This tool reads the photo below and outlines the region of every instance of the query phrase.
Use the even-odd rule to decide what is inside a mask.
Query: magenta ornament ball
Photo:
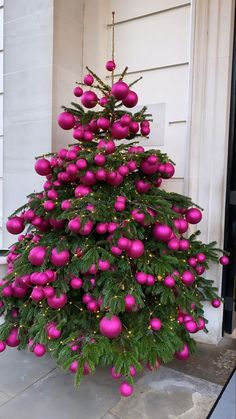
[[[119,123],[121,122],[114,122],[111,129],[112,137],[116,139],[122,139],[126,138],[129,134],[129,128],[128,126],[124,126],[124,127]]]
[[[201,221],[202,217],[202,214],[200,210],[196,208],[190,208],[192,209],[188,209],[185,214],[186,221],[191,224],[197,224]]]
[[[107,118],[103,117],[99,117],[97,120],[97,127],[103,130],[108,130],[110,126],[110,120]]]
[[[47,300],[48,306],[53,309],[59,309],[65,306],[67,302],[68,299],[66,294],[62,293],[61,295],[57,297],[55,294],[54,296],[47,298]]]
[[[122,374],[117,372],[116,373],[115,367],[112,367],[111,370],[111,374],[112,378],[116,379],[120,379],[122,376]]]
[[[105,156],[101,154],[97,154],[94,158],[94,162],[97,164],[95,165],[102,166],[104,165],[106,161],[106,157]]]
[[[145,250],[144,245],[140,240],[133,240],[132,242],[131,240],[131,245],[129,249],[127,250],[127,254],[130,258],[134,259],[138,258],[142,256]]]
[[[65,130],[69,130],[73,128],[75,124],[75,117],[71,114],[68,112],[63,112],[58,115],[57,120],[60,127]]]
[[[116,146],[113,140],[106,141],[104,140],[100,140],[97,146],[98,149],[103,149],[105,150],[105,154],[111,154],[115,152],[116,150]]]
[[[79,233],[81,225],[81,222],[79,217],[77,217],[69,221],[68,225],[68,229],[74,233]]]
[[[163,283],[166,287],[171,288],[173,288],[175,284],[175,279],[170,275],[169,275],[165,277],[163,281]]]
[[[181,281],[187,286],[191,286],[195,280],[195,277],[191,271],[188,270],[184,272],[183,273],[181,277]]]
[[[45,355],[46,351],[46,349],[45,345],[41,344],[35,344],[33,351],[33,352],[37,357],[41,357]]]
[[[119,387],[119,390],[120,394],[124,397],[128,397],[132,395],[133,391],[133,386],[128,383],[124,381],[124,383],[123,381]]]
[[[135,367],[131,365],[130,368],[130,376],[132,377],[136,376],[137,372]]]
[[[85,75],[83,80],[86,85],[90,86],[92,85],[94,81],[94,77],[90,74],[86,74],[88,75]]]
[[[14,234],[18,234],[22,233],[25,227],[23,218],[16,216],[14,216],[7,221],[6,226],[7,229],[9,233]]]
[[[123,250],[127,250],[129,249],[131,245],[131,241],[125,237],[120,237],[117,242],[117,246],[121,249]]]
[[[129,88],[127,84],[126,83],[122,81],[117,81],[119,82],[114,83],[111,90],[112,95],[118,100],[124,100],[127,96],[129,92]]]
[[[136,300],[134,296],[130,294],[127,294],[125,297],[125,310],[128,311],[132,311],[132,310],[134,307],[136,303]]]
[[[168,241],[168,247],[169,249],[174,251],[179,250],[180,244],[180,243],[179,239],[175,238],[174,238]]]
[[[190,244],[188,240],[186,239],[180,239],[179,242],[179,250],[183,251],[187,251],[190,247]]]
[[[51,252],[50,260],[53,265],[59,267],[64,266],[68,263],[70,258],[70,254],[68,250],[66,249],[58,252],[56,248],[53,248]]]
[[[189,266],[194,267],[192,268],[196,267],[197,263],[197,262],[195,258],[196,257],[190,257],[187,261]]]
[[[92,108],[96,106],[98,99],[96,94],[92,91],[87,91],[85,92],[84,92],[81,98],[81,101],[84,107],[88,108]]]
[[[116,338],[119,336],[122,331],[122,324],[118,316],[113,315],[110,319],[106,317],[103,317],[100,322],[99,324],[99,328],[102,335],[111,339]]]
[[[195,333],[199,330],[198,327],[197,323],[193,320],[187,320],[189,321],[185,322],[184,326],[186,330],[190,333]]]
[[[35,171],[40,175],[42,176],[46,176],[50,174],[51,172],[51,166],[49,160],[45,159],[46,158],[42,158],[37,160],[34,167],[35,167]]]
[[[48,331],[48,337],[51,339],[56,339],[60,338],[61,334],[61,331],[54,326],[51,326]]]
[[[205,327],[205,323],[204,319],[200,317],[198,320],[197,324],[198,326],[198,330],[203,330]]]
[[[70,282],[70,284],[71,288],[76,289],[80,289],[82,287],[83,283],[82,279],[77,277],[73,277]]]
[[[114,70],[116,67],[116,65],[114,61],[112,60],[108,60],[110,61],[107,61],[105,66],[108,71],[114,71]]]
[[[149,286],[155,285],[153,284],[156,282],[155,277],[151,274],[147,274],[146,285]]]
[[[129,90],[128,94],[127,95],[123,101],[123,105],[129,108],[131,108],[137,105],[138,101],[138,97],[136,93],[133,91]]]
[[[143,180],[139,180],[135,182],[135,187],[138,193],[143,194],[147,193],[150,189],[151,186],[150,183]]]
[[[6,347],[6,343],[4,341],[0,341],[0,352],[3,352],[4,351]]]
[[[34,246],[30,251],[28,256],[28,260],[30,261],[32,265],[36,266],[40,266],[44,263],[46,255],[46,247],[42,246]]]
[[[219,260],[222,265],[225,266],[229,264],[229,258],[227,256],[223,255],[224,256],[221,256]]]
[[[169,226],[164,224],[158,223],[159,224],[155,224],[153,228],[153,235],[156,240],[165,242],[169,241],[170,238],[172,234],[172,230]]]
[[[158,318],[153,318],[149,321],[149,325],[153,331],[157,331],[161,329],[162,325],[162,323],[160,319]]]
[[[83,93],[83,91],[81,87],[80,86],[76,86],[73,91],[74,95],[77,97],[81,97]]]
[[[218,299],[214,299],[211,301],[211,305],[215,308],[219,308],[221,304],[221,301]]]
[[[143,272],[138,272],[135,274],[135,278],[136,282],[137,282],[141,285],[144,285],[146,283],[147,279],[147,274]]]
[[[189,358],[190,354],[188,346],[185,342],[181,351],[177,351],[175,354],[175,357],[179,360],[187,360]]]
[[[34,287],[31,293],[31,298],[34,302],[38,303],[40,301],[44,298],[44,293],[42,287]]]
[[[77,360],[74,360],[70,365],[69,370],[71,371],[69,372],[76,373],[79,364]]]
[[[204,263],[206,260],[206,255],[203,253],[199,253],[195,255],[196,258],[199,263]]]
[[[51,297],[55,295],[55,290],[54,288],[50,286],[46,286],[43,290],[44,297],[47,298]]]
[[[6,344],[10,347],[14,347],[18,346],[20,342],[18,338],[18,329],[15,327],[13,327],[10,332],[6,340]]]

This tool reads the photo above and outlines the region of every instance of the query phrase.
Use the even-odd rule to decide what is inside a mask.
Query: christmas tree
[[[54,153],[38,157],[34,168],[38,174],[46,177],[42,192],[29,194],[28,202],[8,219],[7,228],[10,233],[20,235],[7,256],[8,268],[6,277],[1,280],[0,314],[4,315],[4,322],[0,327],[0,351],[4,351],[6,346],[31,350],[38,358],[48,352],[60,366],[75,373],[75,382],[78,387],[82,376],[93,372],[98,365],[110,366],[113,379],[122,378],[119,389],[123,396],[132,395],[134,375],[144,368],[157,369],[160,362],[167,363],[175,357],[185,361],[195,349],[195,342],[191,335],[205,328],[207,321],[204,317],[203,301],[209,300],[214,307],[219,307],[221,302],[211,281],[203,274],[211,262],[227,264],[229,259],[225,254],[219,258],[215,243],[205,244],[200,241],[198,232],[187,236],[189,224],[198,224],[202,217],[201,209],[192,203],[191,199],[176,193],[169,193],[161,188],[162,180],[171,178],[174,174],[174,165],[167,155],[157,150],[146,150],[137,144],[140,137],[149,139],[151,117],[145,107],[133,113],[129,110],[137,105],[138,97],[133,88],[135,81],[129,85],[124,81],[127,68],[115,83],[113,76],[111,86],[100,79],[95,73],[89,69],[82,82],[74,87],[74,95],[80,98],[82,105],[75,101],[58,116],[58,124],[65,130],[73,130],[73,137],[77,142]],[[115,64],[113,60],[106,62],[106,69],[114,73]]]

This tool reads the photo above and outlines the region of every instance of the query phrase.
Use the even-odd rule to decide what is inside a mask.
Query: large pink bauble
[[[103,117],[99,117],[97,120],[97,127],[103,130],[108,130],[110,126],[110,120],[107,118]]]
[[[127,250],[129,249],[131,245],[131,241],[128,238],[124,237],[120,237],[117,242],[117,246],[121,249],[123,250]]]
[[[190,333],[195,333],[199,330],[198,327],[197,323],[193,320],[188,320],[184,325],[186,330]]]
[[[206,255],[203,253],[197,253],[195,256],[198,262],[200,263],[204,263],[206,260]]]
[[[185,214],[186,221],[191,224],[196,224],[200,222],[202,218],[202,214],[200,210],[196,208],[190,208],[192,209],[188,209]]]
[[[119,387],[119,390],[120,394],[124,397],[128,397],[132,395],[133,391],[133,386],[128,383],[124,381],[124,383],[123,381]]]
[[[181,218],[173,220],[174,225],[176,229],[177,229],[180,234],[181,234],[185,233],[188,229],[188,222],[184,219]]]
[[[127,126],[123,127],[120,123],[121,122],[114,122],[111,129],[112,137],[116,139],[123,139],[127,137],[129,133],[129,127]]]
[[[125,297],[125,310],[129,312],[130,310],[131,312],[134,307],[136,303],[136,300],[134,296],[130,294],[127,294]]]
[[[175,357],[179,360],[187,360],[189,358],[190,354],[188,346],[185,342],[181,351],[177,351],[175,354]]]
[[[120,379],[122,376],[122,374],[117,372],[116,373],[115,367],[112,367],[111,370],[111,374],[112,378],[116,379]]]
[[[181,281],[187,286],[191,286],[195,280],[195,277],[192,272],[187,270],[188,271],[183,272],[182,276],[181,277]]]
[[[46,351],[46,349],[45,345],[41,344],[35,344],[33,351],[33,352],[37,357],[41,357],[45,355]]]
[[[91,191],[92,191],[90,187],[85,185],[78,185],[75,189],[75,197],[78,198],[83,197],[91,193]]]
[[[4,341],[0,341],[0,353],[4,351],[6,347],[6,343]]]
[[[70,254],[68,250],[66,249],[58,252],[56,248],[53,248],[51,252],[50,260],[53,265],[59,267],[64,266],[68,263],[70,258]]]
[[[97,164],[95,165],[102,166],[104,165],[106,161],[106,157],[105,156],[101,154],[97,154],[94,158],[94,162]]]
[[[150,183],[143,180],[139,180],[135,182],[135,187],[138,193],[143,194],[148,192],[151,186]]]
[[[25,227],[24,223],[24,219],[20,217],[16,216],[14,216],[7,221],[6,226],[7,229],[9,233],[14,234],[18,234],[22,233]]]
[[[157,331],[161,329],[162,325],[162,323],[160,319],[158,318],[152,318],[149,322],[149,326],[150,326],[152,330]]]
[[[81,183],[86,184],[84,185],[90,186],[95,185],[97,183],[97,179],[96,178],[95,173],[90,170],[87,170],[85,174],[80,178]]]
[[[75,233],[79,233],[79,232],[81,225],[80,217],[77,217],[69,221],[68,225],[68,229],[73,232]]]
[[[67,302],[68,299],[66,294],[63,293],[58,297],[55,295],[47,299],[48,306],[53,309],[59,309],[65,306]]]
[[[219,308],[221,304],[221,301],[219,299],[215,299],[211,301],[211,305],[215,308]]]
[[[38,303],[40,301],[44,298],[44,293],[42,287],[37,287],[33,288],[33,289],[31,293],[31,298],[34,302]]]
[[[172,234],[172,229],[167,225],[159,223],[158,223],[154,225],[153,230],[153,235],[156,240],[165,242],[169,241],[170,238]]]
[[[46,255],[46,247],[42,246],[34,246],[30,251],[28,256],[28,260],[30,261],[32,265],[36,266],[40,266],[44,263]]]
[[[129,108],[131,108],[137,105],[138,101],[138,97],[136,93],[133,91],[129,90],[128,94],[127,95],[123,101],[123,105]]]
[[[55,295],[55,289],[51,286],[47,286],[43,288],[43,293],[45,298],[47,298],[51,297]]]
[[[113,140],[106,141],[104,140],[100,140],[97,146],[98,149],[103,149],[105,150],[105,154],[111,154],[115,152],[116,150],[116,146]]]
[[[60,127],[65,130],[69,130],[73,128],[75,124],[75,117],[71,114],[67,112],[63,112],[59,114],[57,120]]]
[[[24,219],[29,222],[31,222],[35,217],[35,212],[33,210],[29,209],[30,210],[26,210],[24,213]]]
[[[173,288],[175,284],[175,279],[170,275],[169,275],[165,277],[163,281],[163,283],[166,287],[171,288]]]
[[[51,166],[49,160],[45,159],[46,158],[42,158],[37,160],[34,167],[35,167],[35,171],[40,175],[42,176],[46,176],[50,174],[51,172]]]
[[[98,99],[96,94],[92,91],[87,91],[85,92],[84,92],[81,98],[81,101],[84,107],[88,108],[92,108],[96,106]]]
[[[157,172],[158,170],[158,163],[154,164],[155,165],[150,164],[148,160],[146,159],[145,159],[141,162],[140,167],[140,168],[144,174],[149,175],[151,175]]]
[[[127,255],[131,258],[134,259],[138,258],[142,256],[145,250],[144,245],[140,240],[132,240],[131,243],[131,245],[127,251]]]
[[[83,170],[87,168],[88,164],[86,160],[82,158],[78,159],[76,162],[76,166],[77,166],[79,170]]]
[[[110,320],[106,317],[104,317],[100,320],[99,327],[100,331],[102,335],[111,339],[116,338],[119,336],[122,331],[122,324],[118,316],[113,315]]]
[[[129,87],[126,83],[122,81],[117,81],[119,82],[114,83],[111,90],[112,95],[118,100],[124,100],[127,96],[129,92]]]
[[[71,288],[76,289],[80,289],[82,287],[83,283],[82,279],[78,277],[73,277],[70,282],[70,284]]]
[[[221,256],[219,260],[222,265],[225,266],[229,264],[229,258],[227,256],[223,255],[224,256]]]
[[[15,327],[13,327],[10,332],[6,340],[6,344],[10,347],[14,347],[18,346],[20,342],[18,338],[18,329]]]

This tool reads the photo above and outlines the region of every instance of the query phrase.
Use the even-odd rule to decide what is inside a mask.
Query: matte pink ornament
[[[219,308],[221,304],[221,301],[218,299],[214,299],[211,301],[211,305],[215,308]]]
[[[165,277],[163,281],[163,283],[166,287],[171,288],[173,288],[175,285],[175,279],[170,275],[169,275]]]
[[[132,395],[133,391],[133,386],[129,384],[130,383],[124,381],[124,383],[123,381],[119,387],[119,390],[120,394],[124,397],[128,397]]]
[[[172,229],[167,225],[159,223],[158,223],[154,225],[153,230],[153,235],[156,240],[165,242],[169,241],[170,238],[172,233]]]
[[[117,372],[116,373],[115,367],[112,367],[111,370],[111,374],[112,378],[116,379],[120,379],[122,376],[122,374]]]
[[[44,246],[34,246],[30,251],[28,256],[28,260],[30,261],[32,265],[36,266],[40,266],[43,265],[44,262],[46,257],[46,247]]]
[[[41,344],[35,344],[33,351],[33,352],[37,357],[41,357],[45,355],[46,351],[46,349],[45,345]]]
[[[227,256],[223,255],[224,256],[221,256],[219,260],[222,265],[225,266],[229,264],[229,258]]]
[[[119,82],[114,83],[111,90],[112,95],[118,100],[124,100],[127,96],[129,92],[129,87],[126,83],[122,81],[117,81]]]
[[[122,176],[127,176],[129,172],[129,170],[128,166],[124,165],[122,165],[118,167],[118,173]]]
[[[14,234],[21,234],[25,227],[24,223],[24,219],[20,217],[16,216],[14,216],[7,221],[6,226],[7,229],[9,233]]]
[[[6,344],[10,347],[17,347],[19,345],[20,341],[18,337],[18,329],[17,327],[13,327],[10,331],[10,332],[6,340]]]
[[[76,86],[73,90],[73,92],[76,97],[81,97],[83,93],[83,92],[82,88],[80,86]]]
[[[112,60],[108,60],[110,61],[107,61],[105,66],[108,71],[114,71],[114,70],[116,67],[116,65],[114,61]]]
[[[189,358],[190,354],[188,346],[185,342],[182,350],[178,351],[175,353],[175,357],[179,360],[187,360]]]
[[[149,325],[153,331],[159,331],[161,329],[162,325],[162,323],[160,319],[158,318],[153,318],[149,321]]]
[[[55,294],[53,297],[49,297],[47,300],[48,305],[50,308],[58,310],[66,305],[68,299],[66,294],[62,293],[61,295],[57,297]]]
[[[97,103],[98,99],[96,94],[92,91],[88,91],[84,92],[81,98],[81,101],[84,107],[89,108],[89,109],[95,107]]]
[[[113,315],[110,319],[106,317],[104,317],[100,320],[99,324],[99,328],[102,335],[111,339],[116,338],[119,336],[122,331],[122,324],[118,316]]]
[[[61,251],[57,251],[57,248],[53,248],[51,252],[50,260],[52,264],[53,265],[59,267],[64,266],[68,263],[70,258],[70,254],[68,250],[66,249]]]
[[[86,74],[88,75],[85,75],[83,80],[86,85],[90,86],[92,85],[94,81],[94,77],[90,74]]]
[[[202,217],[202,214],[200,210],[196,208],[190,208],[192,209],[188,209],[185,214],[186,221],[191,224],[197,224],[201,221]]]
[[[128,94],[127,95],[123,101],[122,101],[124,106],[129,107],[127,108],[131,108],[137,105],[138,101],[138,97],[136,93],[133,91],[129,90]]]
[[[60,127],[65,130],[69,130],[74,127],[75,123],[75,117],[71,114],[67,112],[63,112],[59,114],[57,120]]]
[[[4,351],[6,347],[6,345],[5,341],[0,341],[0,353]]]
[[[4,287],[1,291],[1,296],[4,297],[11,297],[13,293],[12,292],[12,286],[11,285]],[[9,273],[11,273],[10,271]]]
[[[194,283],[195,279],[195,277],[191,271],[188,270],[184,272],[183,273],[181,277],[181,281],[187,286],[191,286]]]
[[[94,136],[92,132],[90,131],[85,131],[83,135],[83,140],[89,142],[91,142],[93,140]]]
[[[83,283],[82,279],[77,277],[73,277],[70,282],[70,284],[71,288],[76,289],[80,289],[83,285]]]
[[[127,251],[127,255],[131,258],[134,259],[138,258],[142,256],[145,250],[144,245],[140,240],[132,240],[131,243],[131,245]]]
[[[117,121],[118,122],[114,122],[111,129],[112,137],[116,139],[122,139],[126,138],[129,134],[129,128],[128,126],[124,126],[124,127]]]

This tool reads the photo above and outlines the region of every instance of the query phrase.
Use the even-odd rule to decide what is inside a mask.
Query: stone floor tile
[[[11,396],[6,394],[2,392],[0,392],[0,406],[4,403],[8,401],[11,397]]]

